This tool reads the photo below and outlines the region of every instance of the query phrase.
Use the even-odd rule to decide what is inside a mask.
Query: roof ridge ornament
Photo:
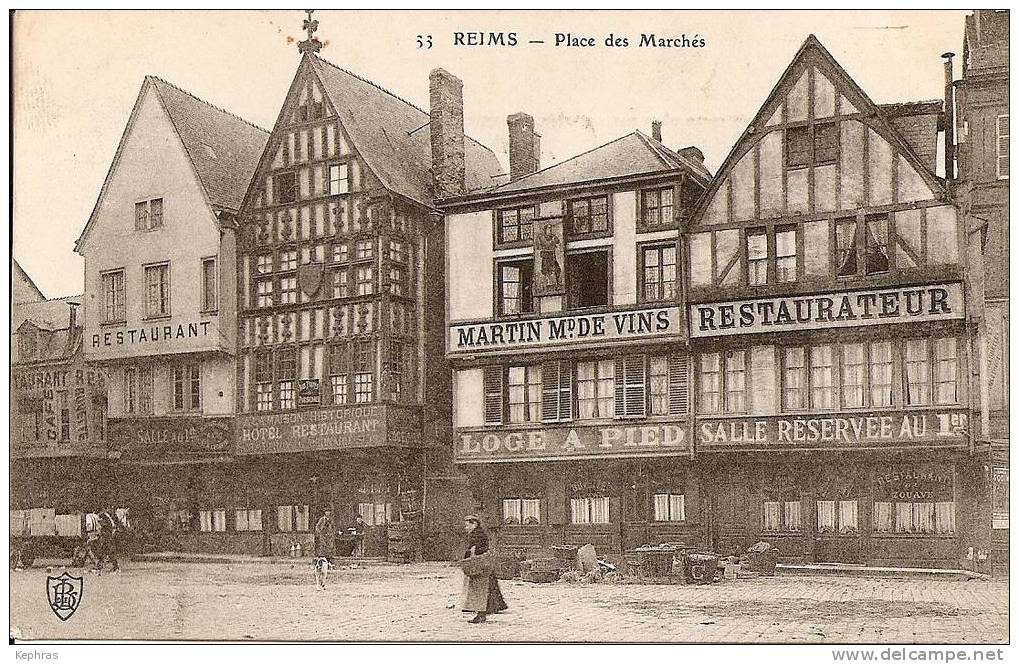
[[[298,43],[298,50],[303,54],[314,53],[318,53],[322,47],[322,43],[314,34],[318,28],[319,22],[312,19],[312,15],[315,10],[305,10],[307,17],[303,22],[303,28],[307,33],[307,39]]]

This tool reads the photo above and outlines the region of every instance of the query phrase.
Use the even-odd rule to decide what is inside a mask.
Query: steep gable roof
[[[44,300],[45,298],[42,292],[17,260],[12,258],[12,287],[15,292],[15,296],[14,303],[31,302]],[[28,288],[28,292],[18,299],[17,286],[19,282]],[[27,294],[27,299],[23,296]]]
[[[140,90],[92,212],[75,246],[77,251],[95,223],[96,216],[145,96],[150,89],[154,91],[185,151],[212,209],[238,211],[269,135],[267,131],[201,99],[155,76],[146,76]]]
[[[703,192],[694,215],[695,222],[701,216],[720,185],[725,181],[725,177],[743,154],[745,145],[756,138],[757,130],[763,128],[775,112],[787,89],[795,83],[798,75],[812,64],[820,64],[831,77],[837,91],[847,96],[858,111],[873,118],[874,128],[886,139],[893,143],[926,182],[936,190],[944,188],[943,180],[937,177],[889,120],[890,108],[884,110],[872,101],[866,93],[834,58],[814,35],[810,33],[780,77],[748,126],[741,135],[716,173],[711,185]]]
[[[658,141],[636,130],[630,133],[583,153],[510,182],[492,187],[485,194],[501,194],[582,182],[635,176],[686,168],[706,186],[711,174],[703,165],[676,153]]]
[[[69,313],[69,304],[74,303],[80,305],[83,300],[83,295],[65,297],[25,303],[15,303],[11,308],[11,329],[16,330],[26,321],[30,321],[41,329],[50,330],[62,329],[68,327]]]
[[[368,167],[387,189],[425,205],[433,206],[429,113],[369,81],[309,53],[304,59],[310,63],[322,84],[328,98],[357,151]],[[504,173],[493,151],[469,137],[465,137],[465,165],[467,190],[490,187],[494,178]]]

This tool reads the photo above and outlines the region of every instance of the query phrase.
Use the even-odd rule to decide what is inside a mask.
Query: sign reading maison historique
[[[730,335],[787,331],[797,329],[817,329],[905,323],[964,318],[963,293],[961,283],[764,298],[740,301],[691,304],[691,337],[712,337]]]
[[[456,462],[484,462],[540,460],[577,458],[654,456],[691,454],[692,449],[686,426],[670,424],[616,425],[514,430],[483,430],[459,432],[453,448]]]
[[[537,347],[574,344],[579,343],[647,339],[684,334],[680,307],[659,307],[646,309],[514,320],[506,320],[450,325],[448,346],[452,353],[497,350],[522,350]]]
[[[238,415],[237,420],[237,454],[261,454],[390,446],[395,447],[416,447],[421,445],[420,418],[418,411],[408,407],[390,404],[365,404],[327,407],[276,413]]]

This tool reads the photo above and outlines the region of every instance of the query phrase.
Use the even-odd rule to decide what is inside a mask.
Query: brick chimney
[[[944,60],[944,115],[944,146],[945,178],[949,181],[954,179],[955,142],[954,137],[954,104],[953,61],[954,53],[948,51],[941,56]]]
[[[538,170],[540,162],[540,135],[534,132],[534,118],[526,113],[517,113],[507,117],[509,139],[510,181],[516,180]]]
[[[431,70],[429,79],[430,85],[430,130],[434,187],[434,198],[443,198],[462,194],[466,192],[465,175],[465,148],[462,81],[442,68]]]
[[[651,134],[653,139],[659,142],[662,142],[662,121],[658,120],[653,120],[651,124]]]

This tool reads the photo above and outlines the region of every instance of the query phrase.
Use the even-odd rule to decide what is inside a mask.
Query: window
[[[865,372],[866,367],[865,348],[864,343],[851,343],[843,345],[841,349],[842,361],[840,374],[841,380],[841,393],[843,406],[847,408],[859,408],[865,406],[866,379]]]
[[[810,402],[811,408],[821,410],[829,410],[835,407],[834,391],[834,368],[833,347],[829,345],[815,346],[810,348]]]
[[[888,251],[888,215],[870,215],[866,217],[865,265],[866,275],[887,272],[889,268]]]
[[[153,414],[153,397],[154,393],[153,370],[149,367],[141,367],[137,369],[138,383],[137,396],[138,412],[142,414]]]
[[[594,233],[605,233],[609,227],[609,205],[607,196],[599,196],[576,200],[567,201],[568,233],[572,235],[580,235]]]
[[[295,347],[277,348],[276,355],[276,372],[278,404],[279,409],[284,410],[296,408],[295,382],[297,375],[297,351]]]
[[[579,498],[571,498],[571,524],[605,524],[609,523],[609,497],[581,497]]]
[[[1009,179],[1009,115],[999,115],[997,118],[997,175],[999,179]]]
[[[395,263],[401,264],[405,264],[407,260],[407,252],[404,242],[397,240],[390,240],[389,245],[389,260]]]
[[[897,533],[915,535],[954,535],[956,531],[954,501],[928,502],[902,502],[874,501],[874,528],[876,533],[889,534]]]
[[[405,284],[405,272],[403,268],[394,266],[389,269],[389,282],[390,292],[395,295],[403,295],[406,289]]]
[[[797,257],[796,228],[778,228],[775,233],[776,259],[776,278],[779,283],[786,283],[795,281],[797,277]]]
[[[358,504],[358,512],[367,525],[372,526],[379,526],[384,525],[392,521],[393,504],[384,502],[365,502]]]
[[[644,247],[642,252],[643,260],[642,286],[641,290],[644,301],[649,302],[676,300],[676,248],[674,244]]]
[[[807,371],[805,350],[801,347],[785,348],[783,375],[783,406],[786,411],[801,410],[806,406]]]
[[[347,297],[349,293],[348,273],[347,269],[341,268],[333,271],[332,276],[332,298],[338,298]]]
[[[342,164],[333,164],[328,167],[328,191],[330,195],[345,194],[349,192],[348,167],[346,163]]]
[[[811,164],[818,165],[832,163],[837,159],[839,142],[838,129],[836,123],[818,123],[811,126],[791,127],[786,129],[785,135],[786,141],[786,165],[790,168],[802,167]]]
[[[271,278],[267,279],[261,279],[256,282],[256,303],[258,307],[271,307],[273,304],[273,282]]]
[[[363,240],[358,240],[355,245],[355,256],[357,260],[364,260],[373,258],[374,254],[374,242],[370,239]]]
[[[146,201],[135,203],[135,229],[144,231],[162,227],[163,223],[163,203],[162,198],[157,198]]]
[[[343,344],[335,344],[329,347],[329,357],[330,389],[333,404],[347,404],[349,391],[348,366],[348,347]]]
[[[274,178],[274,200],[278,204],[294,203],[297,199],[297,185],[296,172],[278,174]]]
[[[235,530],[240,532],[251,531],[262,531],[262,510],[241,508],[235,510]]]
[[[71,427],[70,408],[68,391],[64,390],[60,390],[56,392],[56,407],[59,414],[59,438],[60,442],[69,442],[71,439]]]
[[[298,258],[296,249],[291,249],[289,250],[282,250],[279,255],[280,259],[279,271],[289,271],[297,269],[297,260]]]
[[[795,532],[802,530],[801,513],[801,503],[797,492],[792,489],[779,489],[771,488],[765,490],[762,506],[762,530],[768,532]]]
[[[373,399],[373,383],[375,364],[375,354],[373,341],[360,341],[355,344],[354,354],[355,362],[354,387],[354,403],[370,403]]]
[[[296,276],[280,277],[280,304],[294,304],[297,300],[297,280]]]
[[[852,276],[877,274],[887,272],[890,266],[888,255],[888,216],[883,215],[867,215],[860,234],[856,218],[836,220],[837,272],[837,276]]]
[[[254,379],[256,391],[256,411],[269,411],[273,409],[273,394],[272,390],[273,382],[273,374],[272,369],[273,357],[271,351],[260,351],[255,354],[255,372]]]
[[[528,260],[509,263],[497,263],[498,274],[500,311],[501,315],[511,315],[530,312],[534,311],[533,284],[533,261]]]
[[[374,268],[371,266],[358,266],[355,273],[356,277],[357,294],[361,296],[374,294]]]
[[[673,203],[673,187],[640,191],[640,224],[646,227],[657,227],[669,225],[675,222]]]
[[[259,254],[256,258],[256,274],[262,275],[271,273],[273,269],[273,258],[272,254]]]
[[[747,230],[747,237],[748,279],[749,285],[765,285],[768,281],[768,241],[766,229]]]
[[[125,305],[125,277],[123,269],[103,273],[101,277],[103,292],[103,323],[120,322],[126,320]]]
[[[137,370],[133,367],[126,367],[124,370],[124,388],[123,392],[124,398],[124,412],[129,414],[137,412],[138,401]]]
[[[281,532],[305,532],[309,530],[309,505],[284,505],[277,507],[277,529]]]
[[[499,424],[503,423],[503,368],[499,366],[487,366],[483,370],[484,410],[484,421],[486,425]]]
[[[555,421],[567,421],[572,419],[572,365],[568,362],[546,362],[541,365],[542,404],[541,413],[542,421],[546,422]]]
[[[507,374],[509,423],[541,422],[542,386],[540,365],[530,365],[528,366],[514,366],[508,367]]]
[[[668,493],[656,493],[653,497],[653,511],[654,521],[663,522],[681,522],[686,520],[685,515],[685,496],[682,494]]]
[[[817,533],[822,534],[858,534],[858,502],[854,500],[818,500],[816,504],[817,508]]]
[[[410,378],[410,372],[408,368],[409,357],[405,350],[405,345],[399,341],[391,340],[388,345],[388,358],[387,362],[389,393],[391,399],[398,402],[404,393],[404,381]]]
[[[909,405],[928,405],[930,401],[930,363],[927,339],[911,339],[906,341],[905,356],[905,376],[906,380],[905,403]]]
[[[935,370],[934,383],[934,403],[940,405],[958,403],[957,382],[958,371],[957,344],[955,338],[942,338],[934,340],[934,366]]]
[[[218,307],[217,275],[215,258],[207,258],[202,260],[202,311],[215,311]]]
[[[646,368],[644,355],[628,355],[615,359],[615,416],[620,417],[641,417],[646,415]]]
[[[333,262],[345,263],[349,261],[349,247],[347,243],[340,243],[333,245]]]
[[[162,317],[170,314],[170,303],[169,264],[145,266],[146,296],[146,317]]]
[[[893,362],[891,342],[887,341],[871,342],[870,347],[869,376],[870,388],[870,407],[876,407],[891,406],[893,401]]]
[[[199,510],[199,523],[200,531],[205,532],[226,532],[226,509],[213,509],[211,510]]]
[[[533,223],[536,212],[536,206],[530,206],[519,208],[502,210],[498,211],[498,244],[531,241],[533,237]]]
[[[858,267],[856,243],[856,218],[836,220],[836,227],[837,275],[841,277],[846,276],[855,276],[858,272]]]
[[[576,365],[577,399],[577,417],[582,420],[589,419],[610,418],[615,415],[615,406],[614,402],[615,390],[614,386],[615,366],[614,360],[607,360],[579,361]]]
[[[538,525],[541,523],[540,506],[540,499],[528,498],[509,498],[502,501],[503,524]]]
[[[173,409],[177,411],[196,411],[201,409],[201,393],[200,364],[194,363],[186,363],[173,366]]]
[[[703,353],[700,358],[700,400],[701,412],[708,413],[746,413],[746,350],[730,350],[723,353]]]
[[[608,305],[609,284],[608,253],[603,251],[595,251],[566,255],[568,308],[575,309]]]

